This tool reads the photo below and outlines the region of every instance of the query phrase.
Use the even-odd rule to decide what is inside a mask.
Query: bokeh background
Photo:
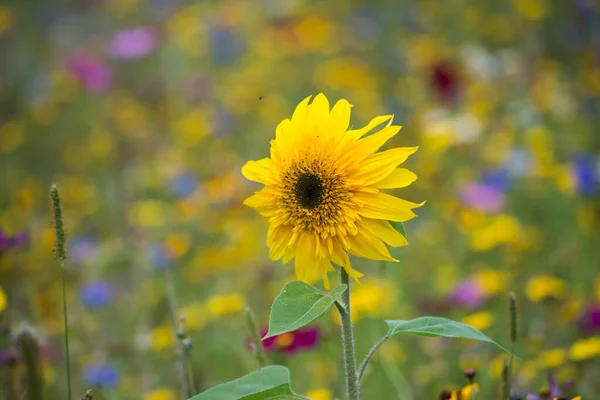
[[[472,324],[503,345],[509,345],[507,293],[512,290],[519,296],[520,328],[514,389],[532,394],[549,385],[548,372],[560,383],[572,381],[564,394],[596,399],[600,392],[599,158],[600,142],[600,6],[593,0],[544,1],[392,0],[317,1],[303,0],[88,0],[32,1],[17,0],[0,2],[0,322],[2,329],[0,372],[15,368],[11,357],[22,358],[14,340],[30,329],[39,342],[46,399],[66,398],[60,268],[52,255],[53,239],[47,191],[53,182],[61,189],[68,237],[67,284],[73,385],[77,396],[92,386],[100,399],[180,400],[180,343],[175,334],[180,313],[185,315],[185,334],[193,343],[190,356],[197,391],[256,370],[243,308],[251,305],[262,328],[267,326],[270,304],[285,282],[293,278],[293,268],[268,261],[265,223],[241,201],[260,187],[245,181],[239,170],[246,160],[265,157],[277,122],[290,116],[296,102],[323,91],[332,101],[346,97],[353,105],[352,125],[364,125],[374,116],[391,113],[404,128],[389,146],[421,146],[407,163],[420,179],[397,194],[412,201],[428,200],[418,218],[406,224],[410,246],[395,251],[399,264],[353,260],[366,277],[352,289],[359,358],[386,331],[382,318],[407,319],[425,314],[443,316]],[[473,342],[404,337],[387,342],[365,377],[363,395],[367,399],[436,398],[442,389],[457,389],[467,383],[462,370],[476,367],[483,400],[496,398],[504,356],[499,349]],[[290,366],[294,389],[319,400],[344,397],[338,325],[329,314],[303,335],[286,336],[268,345],[270,361]]]

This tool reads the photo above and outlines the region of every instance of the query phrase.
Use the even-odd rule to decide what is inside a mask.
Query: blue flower
[[[91,236],[80,236],[82,237],[73,238],[69,243],[69,259],[74,262],[80,262],[92,258],[97,254],[98,246],[98,241],[95,237]]]
[[[106,281],[93,281],[85,284],[80,293],[81,301],[87,308],[92,310],[101,308],[109,304],[113,298],[113,291],[111,286]]]
[[[84,378],[88,384],[92,385],[96,385],[108,388],[112,388],[116,387],[120,379],[120,374],[116,367],[110,364],[91,364],[86,366],[83,373]]]
[[[506,192],[509,188],[511,183],[509,173],[504,170],[494,170],[496,171],[491,171],[485,174],[481,177],[481,183],[487,186],[491,187],[500,192]]]
[[[169,267],[171,261],[169,257],[162,246],[158,245],[153,245],[155,246],[150,247],[148,255],[150,259],[150,263],[157,269],[164,269]]]
[[[170,183],[170,187],[173,193],[179,197],[186,197],[193,193],[197,186],[197,179],[193,174],[189,173],[182,173],[174,178]]]
[[[591,156],[586,154],[582,154],[575,157],[572,164],[572,171],[574,175],[576,184],[576,192],[585,197],[592,196],[597,193],[598,185],[598,175],[596,169],[596,160]]]

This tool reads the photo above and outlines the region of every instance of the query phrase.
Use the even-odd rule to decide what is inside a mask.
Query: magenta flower
[[[112,38],[109,45],[109,54],[112,58],[130,60],[138,59],[144,57],[153,52],[157,44],[157,34],[151,29],[143,27],[138,27],[117,32]]]
[[[587,306],[579,320],[578,325],[581,331],[585,334],[592,334],[596,332],[600,331],[600,304],[596,303],[592,303]]]
[[[459,282],[453,291],[450,295],[450,300],[455,304],[472,308],[479,306],[485,299],[485,295],[482,289],[475,279],[468,278]]]
[[[262,340],[263,346],[266,352],[282,351],[287,355],[292,355],[299,351],[313,349],[318,343],[320,333],[318,328],[314,326],[310,326],[301,328],[295,331],[286,333],[265,339]],[[261,337],[265,336],[267,332],[266,329],[261,332]]]
[[[112,83],[112,73],[109,67],[96,57],[90,54],[83,52],[78,52],[72,56],[68,63],[68,68],[73,75],[92,93],[101,93],[109,89]]]
[[[503,208],[505,201],[505,197],[504,193],[494,186],[475,182],[476,183],[467,183],[462,185],[460,196],[461,200],[465,205],[477,210],[492,213],[497,213]]]
[[[13,248],[17,248],[22,246],[27,243],[29,239],[29,235],[25,232],[21,232],[11,236],[6,235],[0,228],[0,252]]]

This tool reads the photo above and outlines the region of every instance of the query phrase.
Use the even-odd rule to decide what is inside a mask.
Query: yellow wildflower
[[[332,394],[328,389],[324,388],[318,388],[320,389],[315,389],[307,393],[305,396],[312,400],[332,400],[333,398]]]
[[[481,331],[486,329],[490,327],[492,323],[493,319],[491,313],[484,311],[475,313],[463,318],[461,322],[471,326],[476,329]]]
[[[1,286],[0,287],[0,312],[2,312],[5,308],[6,310],[7,303],[7,299],[6,295]]]
[[[588,339],[584,339],[577,341],[570,347],[569,352],[569,357],[571,360],[578,361],[586,360],[600,356],[600,337],[593,337]]]
[[[562,348],[556,348],[558,349],[553,349],[545,351],[540,354],[540,363],[547,368],[553,368],[557,367],[561,365],[565,362],[566,358],[566,350]]]
[[[234,294],[227,296],[214,296],[208,300],[207,305],[208,310],[212,315],[217,316],[221,316],[236,313],[241,311],[245,307],[245,302],[243,296],[239,294]]]
[[[160,350],[171,347],[175,344],[175,332],[173,328],[166,325],[162,325],[152,330],[149,334],[148,341],[149,347],[155,350]]]
[[[532,301],[537,302],[549,298],[563,298],[566,292],[566,282],[556,277],[545,275],[538,275],[529,279],[526,289],[526,296]]]
[[[175,400],[177,399],[177,395],[175,391],[171,389],[167,388],[161,388],[148,393],[144,394],[142,399],[145,400]]]

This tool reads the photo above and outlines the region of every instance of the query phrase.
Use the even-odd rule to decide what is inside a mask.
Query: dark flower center
[[[311,173],[304,173],[299,176],[295,186],[295,196],[298,203],[303,207],[307,209],[313,209],[319,206],[322,201],[324,190],[325,189],[320,178],[316,175]]]

